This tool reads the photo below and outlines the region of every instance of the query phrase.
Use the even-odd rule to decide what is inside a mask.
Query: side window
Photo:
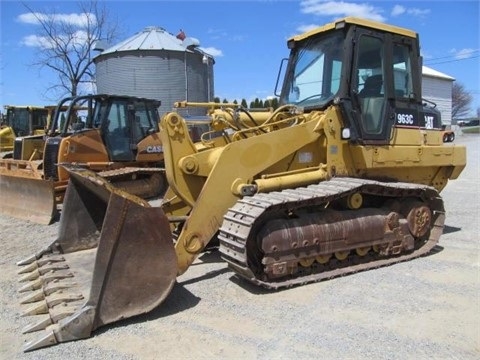
[[[357,56],[357,91],[360,96],[367,94],[365,93],[376,95],[383,95],[384,91],[383,86],[383,76],[384,72],[383,55],[383,41],[380,39],[372,36],[362,35],[359,40],[359,44]]]
[[[131,161],[134,157],[131,147],[131,143],[129,127],[127,121],[128,111],[128,105],[125,103],[115,103],[111,105],[108,115],[106,139],[106,144],[110,154],[112,161]]]
[[[41,111],[37,110],[33,111],[32,128],[34,130],[39,130],[44,129],[47,123],[47,114]]]
[[[332,65],[332,74],[330,88],[330,92],[335,95],[338,91],[340,86],[341,76],[342,66],[342,62],[338,60],[333,60]]]
[[[404,45],[398,44],[394,44],[393,49],[393,63],[394,85],[395,97],[400,98],[409,98],[413,92],[412,83],[412,77],[410,57],[410,52],[408,47]]]
[[[125,104],[118,103],[116,104],[112,104],[108,116],[108,130],[111,132],[115,132],[119,133],[125,128],[126,124],[126,113]]]
[[[134,143],[137,143],[151,133],[158,131],[158,123],[159,119],[154,110],[147,107],[145,103],[140,103],[135,103],[135,115],[133,127],[133,135]]]
[[[17,136],[25,136],[29,134],[29,111],[25,108],[23,109],[19,109],[14,113],[13,124],[13,128],[16,135]]]
[[[385,103],[385,95],[384,80],[385,76],[384,55],[384,44],[382,39],[367,35],[363,35],[359,38],[356,62],[357,66],[357,89],[362,117],[362,127],[364,132],[368,134],[378,134],[382,133],[384,121]]]

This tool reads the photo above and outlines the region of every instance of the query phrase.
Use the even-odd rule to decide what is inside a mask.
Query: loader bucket
[[[46,225],[50,224],[58,213],[55,198],[55,190],[53,181],[34,178],[12,176],[0,174],[0,213],[16,218]]]
[[[151,311],[161,303],[171,291],[177,275],[177,261],[168,221],[161,208],[150,206],[146,201],[115,188],[104,179],[87,170],[69,170],[71,177],[66,192],[60,220],[58,237],[53,243],[30,258],[18,263],[22,267],[22,280],[27,284],[19,291],[32,293],[21,302],[34,305],[25,311],[25,315],[35,315],[38,319],[35,323],[25,328],[24,333],[43,331],[42,335],[25,345],[24,352],[59,343],[89,337],[92,331],[101,326],[126,318]]]

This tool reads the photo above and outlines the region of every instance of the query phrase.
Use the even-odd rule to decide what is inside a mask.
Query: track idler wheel
[[[432,213],[429,207],[421,202],[411,200],[413,201],[407,201],[402,207],[402,211],[407,221],[410,232],[415,238],[424,238],[429,232],[432,225]]]

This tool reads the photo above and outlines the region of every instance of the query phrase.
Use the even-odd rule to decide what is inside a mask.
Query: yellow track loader
[[[58,215],[58,208],[62,202],[69,176],[68,172],[56,165],[64,163],[73,164],[77,167],[87,168],[99,173],[130,193],[148,198],[158,195],[165,186],[163,163],[163,152],[158,132],[159,120],[158,109],[160,102],[156,100],[126,96],[97,94],[65,98],[55,108],[54,119],[45,136],[33,136],[16,139],[13,159],[0,159],[0,190],[1,212],[10,216],[44,224],[50,224]]]
[[[94,330],[112,322],[152,310],[168,295],[177,277],[183,274],[208,245],[218,241],[221,255],[238,277],[267,288],[277,289],[300,285],[388,265],[422,256],[435,247],[443,230],[445,211],[440,193],[449,180],[458,178],[466,164],[466,147],[443,143],[440,116],[437,110],[423,106],[421,95],[421,63],[418,35],[410,30],[356,18],[345,18],[291,38],[287,43],[290,53],[279,97],[280,107],[273,111],[253,112],[234,104],[196,104],[181,102],[176,106],[204,106],[209,116],[211,129],[194,142],[190,138],[186,121],[175,111],[164,114],[160,123],[168,188],[160,206],[154,207],[142,199],[119,189],[89,170],[66,167],[70,174],[58,236],[50,245],[20,263],[25,284],[21,291],[31,293],[22,302],[31,306],[25,313],[38,319],[23,332],[43,332],[25,345],[27,351],[62,342],[89,337]]]
[[[14,142],[17,137],[21,137],[33,135],[42,135],[49,126],[52,113],[52,107],[28,106],[23,106],[5,105],[4,107],[6,114],[5,122],[0,127],[0,153],[8,152],[10,156],[14,146]],[[1,157],[8,157],[8,155],[6,154]]]

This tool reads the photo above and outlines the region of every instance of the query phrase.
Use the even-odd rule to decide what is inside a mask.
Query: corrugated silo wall
[[[207,101],[208,82],[214,83],[207,79],[207,66],[203,64],[201,54],[173,51],[155,50],[153,51],[128,51],[106,54],[96,59],[96,84],[98,93],[117,94],[153,98],[161,101],[162,105],[159,109],[161,115],[166,112],[172,110],[174,102],[186,100],[193,101]],[[178,111],[184,115],[205,115],[205,109],[198,108],[185,110]],[[188,87],[188,99],[187,96],[187,85]]]
[[[204,63],[202,54],[198,53],[186,53],[187,71],[187,76],[188,100],[192,102],[200,102],[213,101],[214,96],[213,66],[213,60],[209,58],[208,64]]]

